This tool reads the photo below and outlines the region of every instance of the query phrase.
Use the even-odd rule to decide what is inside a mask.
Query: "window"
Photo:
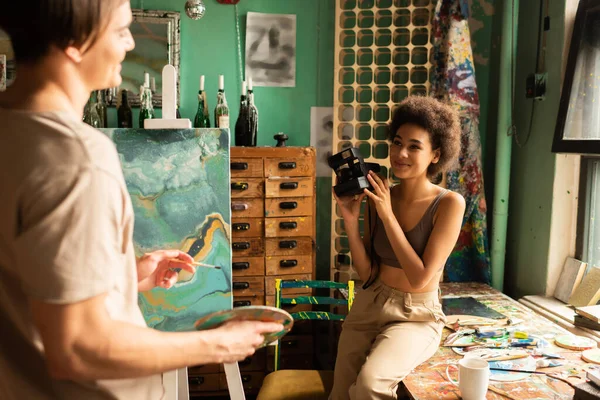
[[[558,114],[552,151],[562,153],[600,154],[600,0],[580,0],[578,8],[571,43]]]
[[[600,267],[600,157],[582,157],[580,180],[579,208],[577,240],[577,258],[588,263],[588,266],[595,266]]]

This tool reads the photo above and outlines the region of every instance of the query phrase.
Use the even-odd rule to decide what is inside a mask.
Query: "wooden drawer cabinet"
[[[274,305],[275,278],[313,280],[315,275],[316,205],[316,150],[309,147],[258,147],[252,148],[232,147],[230,152],[231,186],[232,288],[234,307],[257,305]],[[208,365],[188,368],[191,395],[209,398],[226,393],[227,387],[223,366]],[[310,366],[313,342],[308,325],[302,325],[300,320],[282,344],[282,365]],[[273,354],[262,348],[250,358],[239,363],[244,388],[247,394],[255,394],[260,389],[267,367],[267,361],[273,363]],[[285,308],[290,312],[307,311],[311,309],[311,305],[291,305]],[[310,295],[310,289],[301,288],[290,290],[285,293]]]

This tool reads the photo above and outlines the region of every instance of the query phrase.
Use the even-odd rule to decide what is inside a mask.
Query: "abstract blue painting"
[[[135,215],[134,242],[136,256],[158,249],[178,249],[188,253],[197,261],[221,267],[217,269],[199,267],[194,275],[181,271],[176,285],[170,289],[157,288],[139,295],[139,304],[148,326],[164,331],[191,331],[196,320],[212,312],[232,308],[231,292],[230,193],[229,150],[229,131],[219,129],[155,130],[131,129],[102,129],[116,144]]]

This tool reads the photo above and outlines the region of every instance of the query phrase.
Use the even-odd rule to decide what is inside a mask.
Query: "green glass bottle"
[[[150,83],[149,74],[145,73],[144,85],[140,89],[140,103],[139,126],[140,128],[144,128],[144,121],[147,119],[152,119],[155,117],[153,108],[152,99],[152,93],[150,87]]]
[[[120,94],[118,101],[117,107],[118,127],[121,128],[133,128],[133,113],[128,101],[128,94],[127,90],[123,89]]]
[[[205,77],[203,74],[200,78],[200,86],[198,94],[198,107],[197,112],[195,116],[194,123],[194,128],[210,128],[210,121],[209,116],[207,111],[208,109],[206,102],[206,98],[204,90]]]
[[[102,122],[97,110],[97,92],[93,91],[84,109],[83,122],[84,122],[93,127],[98,128],[102,127]]]

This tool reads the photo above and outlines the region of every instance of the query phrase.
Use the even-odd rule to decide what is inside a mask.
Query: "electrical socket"
[[[535,100],[545,100],[547,77],[547,73],[536,73],[528,75],[526,82],[526,98],[532,98]]]

